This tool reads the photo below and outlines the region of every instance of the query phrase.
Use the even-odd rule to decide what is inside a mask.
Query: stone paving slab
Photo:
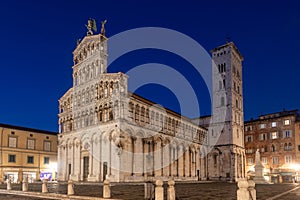
[[[298,188],[290,192],[289,193],[279,197],[278,199],[291,200],[296,200],[300,199],[300,189],[298,186]]]
[[[34,197],[22,196],[7,194],[0,194],[0,199],[4,199],[15,200],[44,200],[46,199]]]
[[[299,184],[259,184],[255,186],[255,188],[257,192],[257,200],[265,200],[269,198],[271,198],[275,196],[283,193],[299,186]],[[278,198],[281,199],[285,199],[283,198]]]
[[[293,200],[300,199],[300,189],[296,189],[298,190],[295,190],[286,195],[285,195],[283,199],[286,200]]]

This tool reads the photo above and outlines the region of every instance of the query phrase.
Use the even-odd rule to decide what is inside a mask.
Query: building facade
[[[273,182],[291,182],[297,175],[297,173],[300,169],[300,146],[299,115],[298,110],[284,110],[280,112],[270,114],[262,115],[255,119],[245,122],[245,145],[247,161],[247,170],[249,177],[254,170],[255,160],[255,153],[258,148],[260,152],[261,161],[265,168],[264,171],[265,177],[270,179]]]
[[[1,133],[0,142],[0,182],[6,181],[9,177],[13,182],[18,182],[22,181],[24,176],[28,177],[30,182],[46,177],[50,180],[56,180],[57,156],[57,133],[53,132],[34,129],[24,127],[16,126],[5,124],[0,124],[0,135]]]
[[[213,77],[223,77],[219,90],[219,80],[213,83],[214,98],[219,98],[213,102],[214,114],[222,114],[227,120],[220,131],[222,117],[210,118],[209,121],[213,121],[214,134],[211,138],[215,139],[220,135],[220,140],[212,153],[207,152],[216,144],[210,138],[208,128],[199,125],[202,119],[190,119],[172,111],[158,106],[153,102],[128,91],[128,77],[123,73],[107,73],[107,39],[103,32],[95,35],[89,28],[87,36],[79,43],[73,53],[74,58],[73,75],[73,86],[59,100],[59,121],[60,133],[58,137],[59,142],[58,151],[58,180],[63,181],[71,179],[75,181],[94,181],[98,182],[107,179],[118,182],[151,180],[155,177],[164,180],[172,178],[176,180],[200,180],[214,179],[223,180],[227,179],[234,181],[244,176],[243,125],[243,107],[241,69],[242,58],[234,44],[229,43],[213,50],[213,59],[217,64],[212,67]],[[238,102],[238,107],[232,106],[232,99]]]

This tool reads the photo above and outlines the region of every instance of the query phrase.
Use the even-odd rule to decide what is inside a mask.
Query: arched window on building
[[[135,120],[136,122],[139,121],[140,109],[139,105],[136,105],[135,112]]]
[[[288,144],[286,142],[284,145],[284,150],[287,151],[288,149]]]
[[[288,145],[288,149],[291,150],[292,150],[292,143],[289,143]]]
[[[271,148],[271,152],[275,152],[276,150],[276,149],[275,145],[272,144]]]
[[[104,121],[103,120],[103,114],[102,110],[100,111],[99,112],[98,117],[100,122]]]
[[[133,116],[134,110],[134,105],[131,101],[129,104],[129,118],[132,119],[133,119],[134,115]]]
[[[110,121],[114,119],[113,115],[113,111],[111,107],[109,110],[109,119]]]
[[[141,119],[140,119],[142,123],[145,122],[145,108],[143,107],[141,107]]]

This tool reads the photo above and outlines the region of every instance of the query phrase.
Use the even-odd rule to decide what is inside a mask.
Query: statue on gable
[[[93,35],[95,31],[96,33],[97,29],[97,28],[95,19],[90,18],[89,20],[88,18],[88,25],[87,23],[86,27],[88,31],[87,30],[87,35]]]
[[[100,32],[104,37],[105,35],[105,25],[107,22],[107,20],[105,20],[101,22],[102,26],[101,28],[101,32]]]

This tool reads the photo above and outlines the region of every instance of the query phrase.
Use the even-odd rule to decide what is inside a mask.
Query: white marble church
[[[245,177],[245,161],[243,121],[242,68],[242,57],[235,45],[231,42],[212,50],[212,57],[217,66],[213,65],[213,115],[209,117],[196,119],[190,119],[170,110],[159,107],[153,102],[128,91],[127,86],[128,76],[123,73],[107,73],[107,39],[105,35],[104,23],[100,34],[94,34],[92,30],[93,21],[89,20],[87,36],[79,43],[73,53],[74,58],[73,75],[73,86],[59,100],[59,126],[60,130],[58,150],[58,181],[68,181],[66,180],[100,182],[106,179],[115,182],[121,182],[144,181],[156,179],[166,180],[170,179],[179,180],[222,180],[235,181]],[[213,123],[208,127],[209,122]]]

